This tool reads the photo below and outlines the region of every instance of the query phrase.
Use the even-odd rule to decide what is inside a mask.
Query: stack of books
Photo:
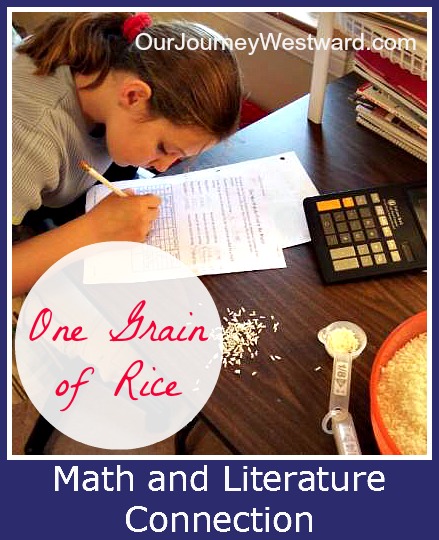
[[[427,161],[427,100],[426,55],[423,51],[425,36],[420,35],[418,50],[415,57],[413,50],[399,50],[397,54],[375,50],[371,46],[373,37],[380,35],[384,38],[391,36],[394,40],[396,35],[412,35],[403,30],[391,29],[385,26],[374,24],[371,36],[366,48],[356,51],[353,70],[366,80],[357,90],[355,97],[357,122],[407,151],[423,161]],[[355,20],[359,25],[360,17]]]
[[[368,81],[357,89],[356,119],[359,124],[373,131],[424,161],[427,161],[427,90],[425,81],[375,52],[364,50],[356,53],[354,70],[364,77]]]

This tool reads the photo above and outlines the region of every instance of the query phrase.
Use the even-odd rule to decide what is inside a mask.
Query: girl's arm
[[[12,295],[16,296],[29,291],[38,279],[57,261],[69,253],[84,246],[99,242],[110,241],[126,241],[143,242],[158,214],[159,198],[153,195],[122,197],[115,195],[109,195],[88,213],[60,227],[13,245],[12,256]]]

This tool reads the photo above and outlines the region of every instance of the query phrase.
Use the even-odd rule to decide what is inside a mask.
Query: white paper
[[[286,267],[282,248],[305,242],[310,240],[302,203],[304,197],[318,194],[317,190],[293,152],[275,156],[171,176],[147,179],[143,178],[115,183],[119,188],[132,188],[137,194],[152,193],[161,196],[160,214],[145,242],[173,255],[188,266],[197,275],[202,275]],[[98,185],[87,193],[86,210],[87,212],[109,193],[107,187]]]

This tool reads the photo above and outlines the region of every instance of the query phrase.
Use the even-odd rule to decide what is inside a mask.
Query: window
[[[280,20],[293,25],[308,33],[315,34],[316,32],[318,21],[319,16],[319,12],[308,12],[304,10],[291,8],[284,11],[276,12],[268,12],[268,14],[275,17]]]

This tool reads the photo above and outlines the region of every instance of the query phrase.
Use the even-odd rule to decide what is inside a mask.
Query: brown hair
[[[89,88],[97,87],[103,82],[110,70],[127,71],[135,74],[152,88],[151,111],[154,116],[162,116],[178,125],[192,125],[200,127],[219,140],[227,137],[238,128],[242,96],[241,80],[235,56],[221,41],[221,37],[200,24],[184,22],[158,23],[142,30],[142,38],[161,46],[152,46],[147,50],[141,50],[135,42],[129,44],[122,31],[124,21],[133,14],[126,13],[80,13],[58,16],[48,20],[14,50],[29,55],[36,64],[36,75],[49,75],[60,65],[69,65],[73,73],[88,75],[96,74],[96,78]],[[209,42],[211,46],[178,50],[190,37],[201,43]],[[162,47],[163,40],[173,45],[169,47]]]

